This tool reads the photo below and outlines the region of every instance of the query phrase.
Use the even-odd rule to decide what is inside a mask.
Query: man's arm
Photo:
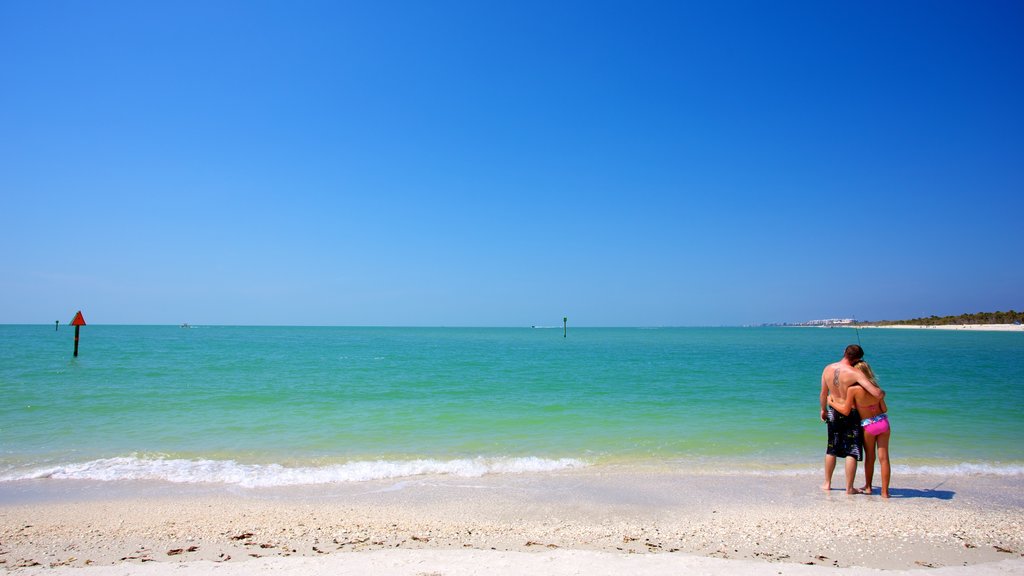
[[[823,375],[821,383],[821,389],[819,397],[820,409],[820,418],[823,423],[826,419],[826,410],[828,394],[829,390],[824,375]]]
[[[853,405],[854,387],[848,389],[846,397],[843,401],[839,401],[833,396],[829,397],[828,402],[835,410],[846,416],[847,416],[851,413]]]
[[[879,399],[884,398],[885,392],[873,383],[865,376],[860,371],[856,369],[852,371],[855,372],[857,377],[856,383],[866,390],[871,395]]]

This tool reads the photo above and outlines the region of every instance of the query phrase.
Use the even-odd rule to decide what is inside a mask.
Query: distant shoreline
[[[940,330],[990,331],[1009,332],[1024,332],[1024,325],[1006,324],[963,324],[941,325],[904,325],[848,325],[839,327],[874,329],[915,329]]]

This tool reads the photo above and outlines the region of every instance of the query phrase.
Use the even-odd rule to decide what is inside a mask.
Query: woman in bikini
[[[889,441],[891,432],[887,415],[887,407],[884,400],[873,397],[862,386],[854,385],[849,388],[845,400],[841,402],[837,401],[830,395],[828,401],[830,406],[844,415],[849,415],[854,408],[860,416],[864,434],[865,456],[864,462],[865,472],[865,485],[861,492],[868,494],[872,493],[872,482],[876,453],[880,465],[882,481],[881,492],[882,497],[889,498],[889,487],[891,472],[889,457]],[[869,364],[861,359],[854,367],[860,370],[872,383],[877,385],[877,380]]]

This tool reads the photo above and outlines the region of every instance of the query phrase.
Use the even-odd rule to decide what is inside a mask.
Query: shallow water
[[[1024,333],[785,328],[571,329],[565,339],[560,329],[220,327],[88,326],[82,329],[80,357],[71,359],[72,330],[41,326],[0,326],[0,481],[28,478],[147,479],[267,486],[332,482],[443,473],[465,476],[551,470],[624,462],[642,462],[689,468],[754,469],[796,474],[819,465],[824,446],[824,425],[819,422],[817,400],[821,369],[859,337],[888,395],[894,463],[917,470],[946,473],[1024,474]]]

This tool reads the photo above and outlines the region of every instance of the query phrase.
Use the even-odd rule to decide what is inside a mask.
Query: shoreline
[[[384,460],[374,458],[296,461],[283,464],[267,458],[257,463],[227,459],[216,460],[203,458],[118,456],[77,462],[17,465],[0,474],[0,501],[5,493],[3,486],[36,481],[61,483],[94,482],[107,487],[133,483],[164,483],[169,486],[214,486],[245,491],[331,489],[339,485],[356,485],[369,482],[404,482],[430,476],[465,482],[481,478],[572,473],[595,475],[631,473],[643,475],[679,475],[709,477],[733,476],[750,478],[772,476],[805,478],[821,476],[820,467],[807,462],[805,451],[799,456],[776,453],[774,460],[766,461],[763,454],[674,458],[632,455],[601,456],[589,459],[551,456],[447,458],[439,457]],[[908,457],[893,465],[893,473],[902,476],[965,476],[982,475],[1024,478],[1024,461],[999,459],[971,460],[930,457]]]
[[[1024,494],[1021,476],[896,476],[890,501],[875,496],[849,496],[837,488],[845,483],[839,470],[829,493],[821,491],[817,477],[714,476],[628,470],[583,471],[468,478],[433,476],[316,487],[243,490],[214,486],[180,486],[161,482],[21,481],[0,490],[0,566],[26,574],[111,574],[127,565],[155,574],[181,574],[183,567],[198,573],[238,565],[239,574],[264,569],[296,574],[335,573],[347,566],[379,573],[476,573],[468,569],[501,558],[512,572],[535,561],[554,566],[563,561],[588,574],[629,557],[633,567],[623,566],[620,571],[664,573],[709,566],[710,574],[804,568],[908,570],[924,567],[959,567],[950,573],[974,574],[981,566],[1009,566],[1010,573],[1024,573]],[[409,567],[409,572],[367,566]],[[438,564],[424,571],[422,562]]]
[[[871,325],[865,326],[838,326],[843,327],[861,329],[911,329],[934,330],[952,330],[975,331],[1012,332],[1024,332],[1024,325],[1004,324],[966,324],[958,325],[893,325],[875,326]]]

